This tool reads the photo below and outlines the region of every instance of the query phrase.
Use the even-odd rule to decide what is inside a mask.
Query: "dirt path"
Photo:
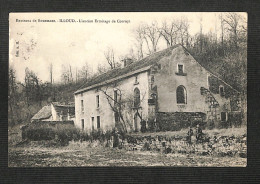
[[[234,157],[221,157],[201,156],[195,155],[173,154],[166,154],[145,152],[135,151],[136,152],[109,148],[97,147],[84,149],[74,150],[63,148],[55,148],[57,149],[49,148],[25,148],[23,147],[17,148],[11,147],[13,148],[9,148],[9,167],[66,167],[73,166],[71,167],[84,166],[192,166],[196,166],[233,167],[246,167],[246,158]]]

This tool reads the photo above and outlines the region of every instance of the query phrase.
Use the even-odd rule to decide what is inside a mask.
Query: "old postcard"
[[[9,13],[9,75],[8,108],[8,143],[9,167],[55,167],[98,166],[142,166],[243,167],[247,166],[247,14],[242,12],[199,12],[195,13],[151,12],[142,13],[132,12],[122,13]]]

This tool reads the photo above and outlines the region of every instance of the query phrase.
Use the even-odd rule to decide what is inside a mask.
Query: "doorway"
[[[141,119],[140,118],[138,112],[136,112],[134,116],[134,131],[137,132],[139,128]]]
[[[92,131],[94,131],[94,117],[91,117],[92,127]]]

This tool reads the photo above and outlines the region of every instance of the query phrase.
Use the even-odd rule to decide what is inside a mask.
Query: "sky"
[[[54,82],[59,82],[61,79],[62,65],[71,65],[73,71],[79,69],[87,63],[95,71],[99,64],[108,66],[104,54],[108,47],[113,48],[117,60],[120,56],[128,54],[129,50],[134,47],[135,41],[133,31],[142,23],[150,24],[154,21],[157,21],[159,25],[165,20],[175,19],[184,16],[188,18],[190,25],[189,32],[192,36],[200,31],[200,17],[202,20],[203,34],[210,31],[220,33],[218,18],[219,13],[180,13],[168,12],[148,13],[125,12],[123,13],[10,13],[9,18],[9,64],[16,70],[17,81],[23,81],[26,67],[34,71],[43,82],[50,81],[49,67],[52,62],[53,68],[53,74]],[[158,51],[167,47],[164,42],[160,42]],[[72,19],[76,22],[61,22],[60,19],[64,20],[68,19]],[[55,20],[55,22],[45,22],[38,20]],[[242,16],[247,17],[247,13],[240,13]],[[88,20],[88,22],[82,22],[82,20]]]

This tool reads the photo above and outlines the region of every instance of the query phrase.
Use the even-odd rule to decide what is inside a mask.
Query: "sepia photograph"
[[[41,13],[9,13],[9,59],[8,92],[8,167],[132,167],[136,166],[149,167],[247,167],[247,24],[248,18],[246,12],[125,12]]]

